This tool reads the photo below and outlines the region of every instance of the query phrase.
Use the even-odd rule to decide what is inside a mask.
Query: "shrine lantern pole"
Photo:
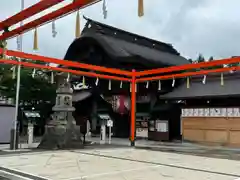
[[[14,124],[13,129],[12,133],[13,131],[13,150],[19,149],[18,148],[18,144],[17,139],[18,133],[18,117],[19,101],[20,88],[21,74],[21,67],[20,63],[17,67],[17,75],[16,90],[15,107]],[[18,50],[20,51],[24,50],[22,48],[22,41],[23,37],[21,33],[18,37],[19,38],[18,45]],[[21,0],[21,11],[23,11],[25,5],[24,0]],[[23,25],[23,21],[20,22],[20,27],[24,26]],[[20,62],[20,57],[19,60]]]

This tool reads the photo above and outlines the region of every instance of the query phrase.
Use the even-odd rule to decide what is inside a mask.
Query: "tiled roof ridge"
[[[170,44],[159,41],[142,36],[134,33],[128,32],[122,29],[117,28],[106,24],[100,23],[102,22],[95,21],[84,16],[84,17],[87,21],[87,22],[84,29],[83,30],[83,34],[87,32],[94,31],[105,35],[110,36],[124,40],[130,42],[134,43],[151,48],[161,51],[167,51],[172,54],[179,55],[181,54]]]

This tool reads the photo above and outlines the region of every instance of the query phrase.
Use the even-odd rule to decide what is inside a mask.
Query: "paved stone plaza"
[[[23,172],[31,176],[32,175],[39,176],[39,179],[66,180],[79,180],[83,179],[100,180],[135,180],[158,179],[195,180],[234,180],[240,178],[240,161],[229,160],[225,159],[218,159],[195,156],[171,153],[128,148],[110,148],[104,149],[97,148],[93,149],[89,149],[69,151],[35,152],[28,152],[17,154],[7,154],[0,156],[0,166],[1,166],[10,170],[15,170],[19,173]]]

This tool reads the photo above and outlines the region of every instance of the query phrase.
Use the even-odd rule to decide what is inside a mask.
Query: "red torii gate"
[[[136,108],[136,84],[140,82],[160,80],[176,78],[181,78],[198,75],[205,75],[211,73],[220,73],[233,70],[240,70],[240,67],[225,67],[216,69],[206,70],[202,70],[195,72],[190,72],[180,73],[168,75],[160,75],[160,74],[185,70],[196,69],[228,64],[239,63],[240,61],[240,57],[228,58],[230,59],[217,60],[209,62],[204,62],[196,64],[191,64],[176,66],[165,68],[160,68],[138,72],[136,72],[133,68],[132,72],[113,68],[109,68],[87,64],[53,58],[20,52],[19,51],[5,50],[0,48],[0,54],[39,61],[43,61],[48,63],[52,63],[59,64],[65,66],[63,68],[41,65],[33,63],[25,62],[14,60],[4,59],[0,59],[0,63],[10,64],[15,65],[20,65],[31,68],[37,68],[63,72],[79,75],[98,78],[115,80],[120,81],[130,82],[132,90],[131,93],[131,133],[130,137],[131,145],[134,146],[135,142],[135,130]],[[64,0],[43,0],[38,3],[5,20],[5,21],[0,22],[0,31],[5,29],[5,32],[0,36],[0,40],[6,40],[14,37],[18,35],[26,32],[38,26],[38,27],[53,20],[64,16],[80,8],[83,8],[97,2],[102,0],[76,0],[68,5],[55,11],[43,16],[24,25],[11,31],[10,32],[8,28],[17,23],[30,17],[59,3]],[[78,70],[73,70],[66,67],[73,67],[81,69],[89,70],[93,70],[98,73],[91,72],[87,72]],[[111,76],[104,73],[112,74]],[[125,77],[116,76],[121,75]]]

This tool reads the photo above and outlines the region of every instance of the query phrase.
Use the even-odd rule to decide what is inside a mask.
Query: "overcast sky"
[[[171,43],[184,57],[196,59],[200,52],[206,57],[213,56],[216,58],[223,58],[233,56],[240,55],[240,0],[145,0],[145,16],[139,19],[137,15],[137,0],[106,0],[108,9],[108,19],[103,19],[101,2],[95,5],[82,10],[81,14],[98,21],[132,32],[164,42]],[[76,15],[73,14],[56,21],[56,25],[58,33],[56,38],[52,38],[51,24],[39,28],[39,49],[38,53],[42,55],[63,58],[68,47],[74,38],[75,32],[75,21]],[[3,20],[13,14],[20,10],[20,0],[1,0],[0,9],[0,20]],[[24,37],[24,45],[23,50],[32,54],[33,38],[33,32],[28,32]],[[12,39],[8,41],[8,49],[17,49],[16,39]],[[25,0],[26,8],[40,0]],[[85,22],[82,19],[81,26],[83,27]],[[62,6],[72,0],[67,0]],[[60,6],[52,8],[55,9]]]

